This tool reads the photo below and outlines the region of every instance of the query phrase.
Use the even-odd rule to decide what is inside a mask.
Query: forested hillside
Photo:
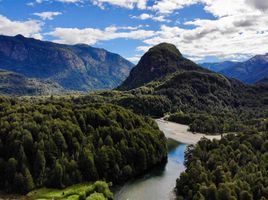
[[[266,77],[262,79],[255,84],[264,85],[266,84],[267,86],[268,82],[268,77]]]
[[[54,99],[53,97],[49,99],[30,99],[20,100],[0,97],[0,190],[4,190],[8,192],[25,193],[35,188],[46,186],[60,188],[77,183],[84,182],[94,181],[102,179],[116,183],[122,182],[132,177],[140,174],[157,164],[165,161],[167,155],[166,142],[164,135],[158,128],[155,122],[148,118],[137,115],[127,110],[117,106],[108,104],[84,104],[74,103],[66,98]]]
[[[68,91],[66,91],[61,87],[57,84],[49,81],[43,81],[36,79],[32,78],[28,78],[20,74],[8,71],[0,70],[0,94],[7,95],[21,96],[22,95],[45,95],[56,94],[54,93],[60,94]]]
[[[246,200],[266,200],[268,197],[268,170],[268,137],[267,132],[260,133],[254,132],[246,132],[242,134],[234,135],[229,135],[218,141],[202,140],[195,146],[189,146],[185,154],[185,164],[187,168],[185,172],[181,173],[180,177],[177,181],[176,190],[178,195],[178,199],[191,200]]]
[[[148,83],[159,79],[171,74],[179,70],[190,70],[207,71],[190,60],[184,58],[180,52],[176,47],[177,46],[167,43],[162,43],[149,49],[142,57],[138,64],[131,70],[130,74],[127,78],[117,89],[123,90],[127,90],[136,88],[144,85]]]
[[[253,126],[253,128],[263,129],[267,122],[268,114],[268,88],[266,84],[252,85],[246,85],[234,79],[228,78],[220,74],[202,68],[196,64],[184,58],[176,47],[170,44],[164,43],[151,48],[142,58],[138,65],[132,69],[130,75],[126,80],[118,89],[124,90],[121,100],[115,100],[115,102],[121,105],[132,108],[134,112],[155,116],[162,116],[168,112],[174,113],[181,112],[187,115],[193,114],[199,118],[188,123],[191,127],[193,131],[208,133],[214,133],[234,131],[234,132],[246,129],[245,126]],[[163,100],[149,104],[147,103],[152,96]],[[129,93],[129,97],[125,96]],[[205,126],[201,123],[205,122]]]
[[[140,64],[139,67],[145,67],[143,76],[136,77],[134,71],[120,89],[126,90],[114,90],[94,92],[84,95],[26,98],[0,98],[0,178],[0,189],[9,192],[25,193],[33,189],[45,186],[50,187],[63,188],[77,183],[103,180],[120,183],[145,172],[149,169],[165,161],[167,157],[166,139],[153,120],[146,116],[161,117],[168,113],[169,120],[190,125],[190,129],[195,132],[212,133],[236,132],[237,137],[233,135],[218,141],[209,142],[204,140],[199,143],[195,149],[191,148],[187,150],[186,172],[187,179],[181,178],[177,185],[178,194],[182,197],[188,199],[207,199],[212,187],[217,199],[224,194],[238,198],[258,199],[265,195],[267,185],[265,181],[266,141],[268,136],[263,133],[268,129],[268,88],[266,84],[246,85],[238,81],[207,70],[186,59],[172,45],[164,44],[152,49],[143,57],[147,62],[139,62],[148,64],[153,63],[153,67]],[[259,178],[262,185],[250,180],[247,186],[243,177],[252,172],[252,177],[256,175],[257,168],[263,175]],[[240,173],[231,175],[231,161],[231,157],[240,169]],[[198,180],[191,180],[195,175],[196,171],[191,171],[193,167],[200,167],[202,173],[198,174]],[[236,156],[220,157],[216,155],[229,155],[230,151]],[[220,183],[217,173],[224,174]],[[259,168],[253,165],[247,166],[249,162],[265,168]],[[251,157],[250,151],[256,152],[255,157]],[[261,189],[255,191],[254,184]],[[217,166],[222,166],[220,173]],[[155,68],[159,60],[159,67]],[[241,131],[246,133],[240,135]]]
[[[197,132],[213,134],[231,133],[235,132],[244,131],[250,129],[258,130],[259,131],[263,131],[267,130],[268,125],[268,121],[265,117],[261,118],[250,118],[249,115],[246,119],[242,119],[238,116],[233,116],[233,114],[229,112],[223,113],[214,113],[213,115],[205,112],[197,113],[185,113],[181,111],[179,112],[173,113],[166,117],[166,120],[182,124],[189,125],[189,130],[193,132]]]

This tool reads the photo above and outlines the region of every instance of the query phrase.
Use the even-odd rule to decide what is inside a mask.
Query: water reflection
[[[184,152],[186,145],[178,142],[172,139],[168,139],[168,146],[169,150],[168,157],[168,162],[164,166],[156,168],[149,173],[142,177],[129,182],[119,188],[115,192],[115,199],[118,200],[163,200],[174,199],[174,194],[173,190],[175,186],[176,180],[179,175],[184,169],[183,163],[184,161]]]

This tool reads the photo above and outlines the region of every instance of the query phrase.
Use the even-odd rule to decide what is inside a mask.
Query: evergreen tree
[[[43,151],[38,150],[35,157],[34,168],[35,176],[34,174],[36,185],[38,186],[42,186],[44,181],[45,174],[46,162],[45,158],[44,153]]]

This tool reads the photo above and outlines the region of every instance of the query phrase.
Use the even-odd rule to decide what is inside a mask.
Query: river
[[[122,186],[115,189],[115,200],[170,200],[175,199],[174,186],[175,188],[176,180],[180,174],[185,168],[183,164],[184,160],[184,152],[187,145],[179,142],[174,139],[169,138],[168,141],[169,152],[168,153],[168,162],[164,165],[157,168],[153,170],[149,173],[137,179],[128,182]],[[169,131],[161,126],[159,126],[161,130],[165,133],[166,137],[169,137]]]

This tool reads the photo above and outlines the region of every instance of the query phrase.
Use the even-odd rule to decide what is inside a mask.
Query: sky
[[[134,63],[138,62],[140,58],[149,48],[162,42],[174,43],[184,56],[197,62],[215,62],[227,60],[238,61],[245,60],[257,54],[264,54],[268,52],[268,0],[0,0],[0,34],[11,36],[21,34],[27,37],[67,44],[73,44],[84,43],[96,47],[103,48],[121,55]]]

